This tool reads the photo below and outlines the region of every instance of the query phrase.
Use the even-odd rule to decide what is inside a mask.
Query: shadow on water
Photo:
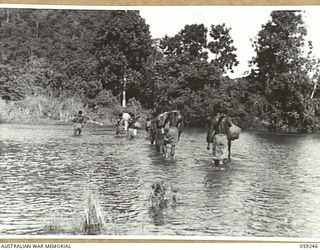
[[[155,226],[161,226],[165,225],[165,218],[164,209],[162,208],[150,207],[148,211],[149,216],[152,220],[152,222],[154,225]]]
[[[173,179],[177,176],[177,171],[179,171],[178,167],[179,163],[178,156],[173,157],[175,158],[166,157],[162,155],[157,151],[155,150],[155,146],[153,145],[148,145],[146,153],[146,158],[149,162],[148,167],[148,171],[151,171],[152,174],[154,178],[153,178],[152,182],[159,180],[162,180],[167,182]]]
[[[176,167],[177,163],[177,160],[174,158],[172,159],[168,157],[163,157],[165,156],[160,155],[160,153],[156,152],[154,154],[150,154],[149,156],[151,160],[151,163],[155,166],[162,168],[165,170],[167,169],[167,171],[169,167],[172,168]]]
[[[228,192],[226,192],[229,187],[234,174],[234,169],[236,166],[235,162],[232,160],[225,165],[223,166],[215,166],[213,161],[211,160],[202,161],[201,168],[203,168],[205,172],[204,183],[205,190],[208,195],[207,197],[211,200],[214,201],[218,201],[221,199],[220,195],[224,195]]]

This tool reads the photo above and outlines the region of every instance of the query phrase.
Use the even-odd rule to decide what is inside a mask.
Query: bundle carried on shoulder
[[[135,122],[133,126],[135,127],[133,128],[139,128],[140,129],[141,128],[141,124],[139,122]]]
[[[239,139],[241,130],[241,128],[236,125],[235,124],[231,122],[231,127],[229,128],[228,139],[231,140],[229,139],[234,140]]]

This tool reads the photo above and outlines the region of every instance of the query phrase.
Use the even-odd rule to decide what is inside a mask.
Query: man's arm
[[[228,127],[231,127],[232,126],[232,122],[230,117],[228,116],[227,115],[226,123]]]

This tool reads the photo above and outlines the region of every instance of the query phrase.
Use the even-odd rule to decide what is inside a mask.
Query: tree
[[[206,50],[207,42],[207,28],[202,24],[194,24],[192,25],[187,25],[176,35],[172,37],[165,36],[160,43],[160,47],[163,51],[164,54],[170,57],[175,56],[187,55],[188,60],[200,59],[200,58],[205,60],[208,58],[208,54]]]
[[[148,58],[151,53],[151,48],[152,42],[148,26],[141,17],[138,11],[114,11],[110,13],[110,18],[100,30],[95,40],[94,47],[94,53],[99,63],[98,66],[98,73],[103,84],[104,89],[108,89],[112,91],[114,95],[120,94],[123,89],[123,80],[126,76],[129,98],[133,96],[139,98],[140,89],[144,87],[140,85],[145,81],[141,80],[146,76],[146,66]]]
[[[110,12],[106,11],[57,10],[12,9],[0,11],[0,31],[2,35],[0,40],[0,44],[2,51],[0,58],[0,65],[6,65],[10,84],[12,89],[18,89],[18,86],[24,85],[23,95],[37,92],[41,93],[46,92],[58,96],[62,95],[66,97],[75,94],[85,97],[82,93],[86,84],[99,81],[97,60],[92,52],[93,45],[93,39],[101,28],[110,17]]]
[[[185,115],[188,121],[194,124],[202,124],[205,117],[213,113],[215,108],[219,102],[223,102],[226,96],[220,91],[223,87],[224,78],[223,74],[237,64],[235,50],[232,39],[229,34],[230,29],[226,28],[225,25],[211,26],[211,39],[208,44],[208,29],[202,24],[185,25],[186,26],[174,36],[170,37],[166,36],[160,40],[159,46],[163,56],[158,59],[154,67],[153,83],[154,103],[155,107],[160,111],[180,107],[184,107]],[[233,85],[232,80],[227,83]]]
[[[253,58],[252,65],[257,67],[256,72],[253,72],[261,82],[265,83],[267,90],[268,90],[269,84],[273,81],[277,74],[288,73],[297,70],[301,70],[305,61],[303,57],[303,51],[305,43],[305,38],[307,31],[304,25],[300,11],[273,11],[271,14],[271,20],[262,26],[262,30],[258,33],[258,37],[253,43],[257,56]]]
[[[253,44],[257,55],[252,59],[252,66],[257,68],[251,72],[252,83],[253,83],[252,89],[254,92],[264,96],[269,104],[269,112],[265,113],[265,118],[268,116],[275,125],[283,124],[287,126],[302,129],[301,125],[304,118],[304,112],[303,103],[306,96],[310,96],[312,89],[309,74],[312,73],[314,66],[311,56],[312,44],[309,42],[308,52],[306,52],[305,36],[308,34],[302,18],[301,11],[273,11],[271,14],[271,20],[266,23],[262,28]],[[276,121],[272,119],[274,113],[278,113]]]
[[[235,51],[236,53],[236,49],[233,45],[233,40],[229,33],[231,29],[226,27],[224,23],[221,25],[211,25],[210,36],[213,40],[208,43],[208,49],[213,53],[213,57],[212,63],[218,67],[223,70],[224,73],[229,70],[233,73],[233,67],[238,65],[239,62],[237,61]]]

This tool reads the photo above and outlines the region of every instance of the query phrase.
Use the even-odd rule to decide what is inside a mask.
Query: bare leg
[[[76,128],[75,130],[74,128],[74,135],[80,135],[81,133],[81,129],[80,128]]]
[[[163,155],[165,150],[165,146],[163,141],[162,141],[158,144],[159,146],[159,150],[160,154],[162,154]]]
[[[133,132],[132,128],[128,128],[128,138],[130,139],[134,138],[134,130]]]
[[[167,145],[165,144],[163,144],[161,148],[162,148],[162,152],[160,152],[160,153],[164,154],[162,155],[166,157],[167,153]]]
[[[173,158],[175,154],[175,145],[171,145],[171,158]]]
[[[214,160],[214,165],[215,167],[219,167],[219,160]]]
[[[210,129],[207,133],[207,139],[206,137],[207,145],[207,150],[210,150],[210,143],[214,142],[213,141],[213,137],[214,137],[212,129],[211,131]]]
[[[152,130],[150,130],[150,142],[153,146],[155,139],[155,134],[156,132]]]

